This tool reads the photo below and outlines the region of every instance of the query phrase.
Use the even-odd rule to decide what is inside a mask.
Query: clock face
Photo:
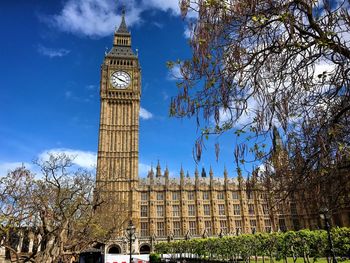
[[[116,71],[111,75],[110,80],[113,87],[120,89],[126,89],[130,84],[131,80],[130,76],[127,72],[121,71]]]

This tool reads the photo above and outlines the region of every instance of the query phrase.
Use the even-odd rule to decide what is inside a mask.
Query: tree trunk
[[[306,254],[307,253],[303,252],[303,259],[304,263],[308,262],[306,260]]]

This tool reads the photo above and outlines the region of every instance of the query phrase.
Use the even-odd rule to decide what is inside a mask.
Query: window
[[[261,199],[266,200],[268,200],[268,196],[267,193],[262,193],[261,195]]]
[[[209,192],[205,191],[207,192],[203,192],[203,200],[209,200]]]
[[[293,224],[295,230],[299,230],[300,228],[300,224],[299,219],[295,218],[292,220]]]
[[[157,205],[157,216],[159,217],[163,217],[164,215],[164,206],[160,205]]]
[[[211,221],[205,221],[205,228],[209,236],[212,235],[212,226]]]
[[[211,212],[210,214],[210,205],[206,204],[203,206],[204,210],[204,215],[209,216],[210,216]]]
[[[256,220],[250,220],[251,232],[252,233],[254,234],[256,231]]]
[[[164,226],[164,222],[157,222],[157,236],[162,237],[160,236],[165,236]]]
[[[188,208],[188,215],[191,216],[195,216],[195,206],[193,205],[189,205]]]
[[[179,193],[177,192],[173,192],[172,195],[172,199],[175,200],[179,200]]]
[[[285,222],[285,219],[283,218],[279,218],[279,227],[282,232],[285,232],[287,230]]]
[[[240,215],[241,213],[241,206],[239,204],[235,204],[234,203],[233,208],[234,215]]]
[[[173,217],[179,217],[180,215],[180,206],[178,205],[173,205]]]
[[[248,209],[249,215],[254,215],[255,213],[254,208],[254,204],[248,204]]]
[[[173,232],[174,236],[181,236],[181,223],[178,221],[174,221],[173,224]]]
[[[225,205],[221,204],[218,205],[219,215],[225,215]]]
[[[164,198],[164,196],[162,192],[158,192],[157,195],[157,200],[163,200]]]
[[[147,201],[148,199],[148,193],[146,192],[142,192],[141,195],[141,200],[143,201]]]
[[[194,200],[194,193],[195,192],[192,191],[188,192],[188,200]]]
[[[268,204],[263,204],[262,206],[263,210],[263,214],[266,215],[270,214],[269,213],[269,209]]]
[[[197,234],[196,227],[196,221],[189,221],[189,229],[190,233],[192,236]]]
[[[242,233],[242,221],[240,220],[235,220],[236,235],[240,235],[238,234]]]
[[[224,192],[218,192],[217,195],[217,199],[222,200],[224,199]]]
[[[226,220],[220,220],[220,230],[222,234],[226,234],[227,232],[227,224]]]
[[[148,206],[146,205],[141,205],[141,217],[148,217]]]
[[[284,209],[283,210],[283,206],[282,203],[278,203],[277,206],[278,213],[282,214]]]
[[[264,220],[265,228],[265,232],[270,233],[271,231],[271,220],[270,219],[266,219]]]
[[[141,236],[149,236],[149,227],[148,222],[141,222]]]
[[[254,192],[250,191],[245,192],[247,193],[247,198],[249,199],[253,199],[253,193]]]
[[[297,214],[297,210],[296,203],[291,203],[290,208],[291,210],[291,214],[296,215]]]
[[[235,192],[232,192],[232,199],[237,200],[239,199],[239,193],[237,191],[233,191]]]

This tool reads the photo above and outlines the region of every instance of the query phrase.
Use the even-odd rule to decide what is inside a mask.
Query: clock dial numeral
[[[111,75],[110,80],[113,87],[122,89],[126,89],[130,84],[131,80],[130,76],[127,72],[121,71],[116,71]]]

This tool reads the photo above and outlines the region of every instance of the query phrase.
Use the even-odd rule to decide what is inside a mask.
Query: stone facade
[[[223,178],[215,178],[211,169],[207,177],[204,168],[200,175],[197,169],[192,179],[181,170],[178,178],[170,178],[167,168],[163,173],[159,164],[156,168],[156,173],[150,171],[148,177],[144,179],[138,178],[139,111],[140,107],[141,81],[140,67],[138,58],[131,49],[131,35],[128,30],[123,16],[121,24],[114,34],[113,47],[106,55],[101,68],[101,77],[100,90],[101,104],[99,138],[97,174],[97,187],[113,198],[115,205],[112,209],[117,213],[127,213],[136,227],[137,237],[133,250],[138,251],[143,244],[152,248],[154,242],[167,240],[206,236],[211,236],[270,231],[291,228],[290,211],[287,210],[271,216],[267,201],[262,191],[247,192],[243,178],[233,179],[229,178],[226,169]],[[126,238],[122,235],[106,245],[106,253],[111,247],[121,252],[127,252],[128,248]],[[123,87],[118,86],[113,80],[113,75],[121,76],[118,80]],[[130,76],[130,82],[125,84],[124,72]]]
[[[241,177],[231,178],[225,168],[223,176],[219,177],[214,175],[211,169],[207,175],[204,169],[199,173],[197,168],[193,176],[185,175],[182,167],[178,177],[170,179],[168,168],[162,171],[159,162],[155,171],[151,170],[146,178],[138,178],[139,115],[141,91],[141,73],[138,58],[131,49],[131,35],[126,26],[124,15],[121,24],[115,32],[112,49],[106,55],[101,68],[101,82],[100,90],[101,104],[97,175],[97,187],[113,199],[115,204],[114,213],[126,213],[136,227],[137,238],[133,245],[133,251],[137,253],[142,250],[152,249],[155,242],[190,238],[226,235],[234,235],[245,233],[280,231],[310,227],[319,224],[319,219],[302,216],[308,212],[291,200],[287,200],[272,208],[269,199],[264,190],[255,185],[254,190],[249,189],[247,182]],[[128,253],[128,241],[122,232],[107,244],[104,252]],[[129,81],[127,75],[131,76]]]

